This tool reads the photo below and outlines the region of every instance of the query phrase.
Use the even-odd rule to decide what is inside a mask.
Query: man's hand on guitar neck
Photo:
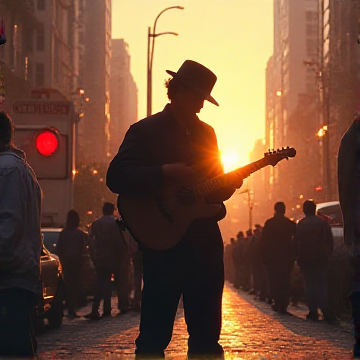
[[[194,182],[196,178],[196,173],[193,169],[193,168],[182,163],[174,163],[172,164],[166,164],[162,166],[163,176],[165,180],[179,181],[181,182],[190,183],[190,184]]]
[[[230,184],[228,185],[232,186],[237,189],[241,188],[243,184],[243,178],[242,176],[237,174],[238,173],[233,173],[233,174],[230,180]]]

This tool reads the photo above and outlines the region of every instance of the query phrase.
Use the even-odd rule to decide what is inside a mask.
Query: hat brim
[[[219,106],[218,102],[214,99],[211,95],[203,93],[201,90],[189,83],[188,83],[187,79],[180,75],[179,75],[175,72],[170,70],[166,70],[167,73],[173,77],[176,77],[180,79],[185,83],[189,85],[200,94],[204,97],[204,99],[208,101],[217,106]]]

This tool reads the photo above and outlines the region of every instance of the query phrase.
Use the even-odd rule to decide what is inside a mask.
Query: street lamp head
[[[177,6],[176,8],[183,10],[185,8],[182,6]]]

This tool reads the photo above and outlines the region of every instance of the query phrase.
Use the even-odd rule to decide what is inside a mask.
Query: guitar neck
[[[228,173],[222,174],[211,179],[205,181],[197,185],[193,189],[197,195],[202,196],[209,194],[217,190],[227,186],[231,184],[231,180],[235,177],[240,177],[244,179],[253,173],[270,164],[268,162],[265,158],[259,160],[237,169]]]

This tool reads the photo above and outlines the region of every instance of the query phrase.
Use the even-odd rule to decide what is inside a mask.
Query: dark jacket
[[[161,190],[163,184],[162,165],[174,163],[184,163],[190,166],[195,165],[204,178],[211,178],[223,173],[216,136],[212,127],[201,121],[197,120],[189,126],[189,137],[185,132],[183,128],[179,126],[167,105],[163,111],[137,122],[130,127],[121,145],[118,153],[112,161],[107,172],[107,185],[112,192],[119,194],[126,194],[134,196],[153,196]],[[222,250],[222,239],[217,222],[226,215],[225,207],[222,203],[224,209],[217,217],[195,220],[189,227],[181,243],[186,242],[192,243],[194,247],[207,248],[214,246]],[[212,194],[212,202],[221,203],[226,199],[221,197],[223,193],[221,189],[216,194]],[[196,243],[192,240],[196,238]]]
[[[265,265],[272,266],[292,265],[295,260],[294,236],[296,231],[296,224],[288,218],[282,215],[276,214],[274,216],[266,221],[262,230],[261,237],[261,256]]]
[[[88,234],[78,228],[65,228],[60,232],[56,250],[56,254],[58,255],[61,262],[63,266],[81,266],[86,247],[88,240]]]
[[[333,251],[334,244],[333,237],[329,223],[321,217],[314,215],[310,216],[307,216],[299,221],[297,225],[296,236],[297,261],[300,266],[307,265],[326,265],[329,257]]]
[[[95,266],[99,268],[109,268],[114,269],[122,264],[128,252],[128,248],[123,235],[113,216],[102,216],[102,217],[93,222],[91,226],[91,232],[90,253]]]
[[[10,148],[6,151],[0,152],[0,289],[17,288],[25,289],[35,293],[41,288],[40,277],[41,233],[40,227],[41,211],[41,190],[35,174],[24,159],[25,154],[16,149]]]
[[[354,215],[356,211],[356,202],[359,197],[358,192],[359,186],[357,178],[357,163],[360,159],[360,121],[355,119],[344,135],[341,141],[338,156],[338,181],[339,199],[343,215],[344,233],[344,240],[345,244],[350,245],[356,241],[354,231]]]

